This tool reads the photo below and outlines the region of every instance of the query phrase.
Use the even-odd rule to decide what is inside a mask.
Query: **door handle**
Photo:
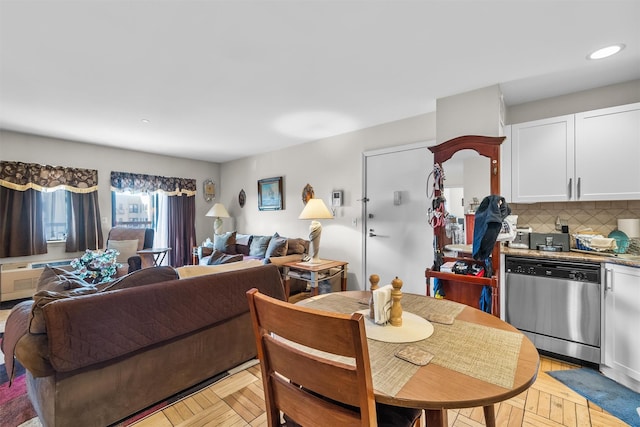
[[[371,229],[369,231],[369,237],[376,237],[377,235],[372,232],[375,230]]]
[[[572,178],[569,178],[568,191],[568,195],[569,201],[572,197]]]

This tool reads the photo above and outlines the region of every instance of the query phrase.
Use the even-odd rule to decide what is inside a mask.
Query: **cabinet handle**
[[[613,290],[612,269],[605,268],[605,291],[613,291]]]
[[[569,201],[572,197],[572,178],[569,179],[568,190],[568,195]]]
[[[577,184],[577,199],[580,199],[581,195],[581,177],[578,177]]]

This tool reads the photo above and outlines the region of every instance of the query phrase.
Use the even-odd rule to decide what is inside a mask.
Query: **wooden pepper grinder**
[[[391,304],[390,319],[389,321],[392,326],[402,326],[402,316],[403,310],[401,305],[402,293],[401,289],[403,282],[396,275],[396,277],[391,284],[393,288],[391,292]]]
[[[370,302],[369,301],[370,311],[369,316],[373,321],[375,318],[374,306],[373,299],[373,291],[379,288],[378,284],[380,279],[378,275],[374,274],[372,274],[369,278],[371,285],[370,289],[371,293]]]

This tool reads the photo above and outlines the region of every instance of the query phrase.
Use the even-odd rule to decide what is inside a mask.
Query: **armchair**
[[[142,264],[141,257],[135,253],[139,250],[152,248],[154,240],[154,230],[150,228],[143,229],[139,228],[114,227],[110,230],[107,241],[107,249],[117,249],[121,254],[118,258],[118,262],[128,264],[127,270],[122,272],[125,274],[141,269]]]

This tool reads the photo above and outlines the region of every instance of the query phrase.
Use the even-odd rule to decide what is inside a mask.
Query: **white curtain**
[[[159,247],[169,247],[168,240],[168,227],[169,229],[168,220],[168,195],[162,191],[157,193],[158,198],[157,209],[158,209],[157,224],[154,242],[154,246]],[[168,265],[169,258],[168,256],[163,260],[162,265]]]

